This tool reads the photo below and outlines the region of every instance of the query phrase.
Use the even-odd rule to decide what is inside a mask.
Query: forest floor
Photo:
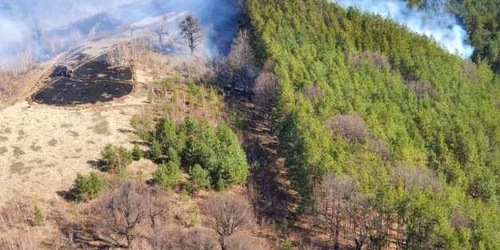
[[[248,192],[257,216],[260,230],[260,236],[270,239],[274,242],[282,244],[286,240],[290,240],[298,249],[321,249],[328,248],[328,238],[325,231],[314,227],[315,218],[307,213],[299,213],[300,197],[292,186],[284,158],[279,150],[279,143],[277,137],[272,129],[270,112],[264,109],[257,103],[240,96],[228,96],[226,100],[226,114],[236,113],[240,121],[234,126],[241,130],[240,139],[247,154],[251,169],[251,176],[248,182]]]
[[[302,234],[300,229],[293,224],[297,219],[297,210],[300,201],[296,192],[292,187],[285,164],[285,159],[280,156],[278,141],[277,137],[273,134],[269,112],[256,103],[251,101],[246,98],[237,96],[231,96],[226,98],[227,108],[230,110],[225,113],[236,113],[240,121],[238,125],[241,130],[240,138],[247,155],[251,168],[251,176],[248,183],[248,188],[258,221],[261,236],[269,238],[276,242],[282,241],[289,237],[291,239],[303,237],[297,237],[297,233]]]

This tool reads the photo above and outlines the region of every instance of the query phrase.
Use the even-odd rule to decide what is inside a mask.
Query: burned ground
[[[102,55],[93,60],[78,67],[75,71],[73,78],[63,77],[52,74],[47,86],[32,96],[33,100],[38,103],[43,104],[62,106],[68,105],[93,104],[100,102],[108,102],[129,94],[133,91],[133,85],[130,81],[132,78],[132,70],[128,67],[115,67],[109,64],[105,55]]]
[[[74,79],[61,78],[40,92],[34,95],[34,100],[40,104],[59,105],[94,104],[98,102],[105,102],[112,101],[113,99],[122,97],[132,92],[133,86],[130,84],[111,81],[95,81],[91,82],[87,81],[81,81]]]
[[[97,58],[92,61],[81,66],[76,69],[75,73],[75,77],[81,79],[93,79],[112,80],[127,81],[132,79],[132,72],[130,68],[126,67],[114,67],[108,63],[108,60],[106,54]]]

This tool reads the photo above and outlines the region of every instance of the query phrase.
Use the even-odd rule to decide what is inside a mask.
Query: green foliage
[[[163,155],[161,143],[156,139],[153,139],[151,143],[150,150],[151,159],[155,161],[159,161],[161,160]]]
[[[207,187],[206,181],[211,181],[210,186],[222,189],[230,185],[243,183],[246,179],[248,174],[248,167],[246,161],[246,156],[239,143],[237,136],[224,124],[219,125],[215,129],[205,121],[199,121],[189,118],[186,119],[184,124],[175,127],[172,121],[167,118],[163,118],[158,123],[154,132],[154,138],[151,139],[151,145],[150,149],[152,158],[159,162],[166,162],[181,166],[185,169],[196,168],[189,173],[194,181],[193,186],[196,188],[203,188]]]
[[[144,153],[141,147],[140,146],[136,144],[133,148],[131,153],[132,155],[132,157],[134,161],[138,161],[142,159],[144,157]]]
[[[92,173],[87,176],[81,174],[77,174],[77,178],[75,180],[71,190],[69,192],[70,198],[75,201],[81,202],[85,202],[93,199],[97,197],[99,193],[103,190],[105,183],[96,173]]]
[[[42,209],[39,206],[35,205],[34,210],[34,216],[33,223],[35,226],[39,226],[42,225],[44,218]]]
[[[498,240],[491,236],[500,233],[500,219],[486,217],[498,210],[500,165],[496,159],[500,159],[500,123],[498,119],[500,112],[495,106],[500,97],[499,81],[483,61],[475,64],[443,51],[433,40],[411,33],[405,28],[392,21],[351,9],[344,9],[330,1],[316,0],[285,0],[278,2],[271,0],[247,0],[246,4],[253,34],[256,39],[254,47],[261,63],[271,59],[275,62],[274,71],[280,80],[273,120],[292,183],[307,207],[313,199],[314,188],[327,172],[343,173],[354,179],[362,192],[377,199],[378,214],[406,216],[405,235],[410,238],[406,243],[408,249],[459,249],[466,245],[470,249],[498,249]],[[402,188],[394,183],[394,170],[401,164],[422,167],[437,174],[443,188],[428,190]],[[327,121],[355,113],[364,123],[363,140],[350,140],[337,129],[329,128]],[[471,224],[458,229],[449,227],[451,208],[459,208],[472,214]],[[471,1],[460,1],[465,4],[479,6]],[[217,176],[212,176],[212,181],[218,181]],[[381,150],[373,145],[386,148]]]
[[[189,212],[189,216],[190,226],[196,226],[200,221],[200,210],[196,207]]]
[[[247,120],[237,112],[233,112],[235,111],[229,113],[228,118],[230,120],[230,124],[234,127],[235,127],[241,130],[247,130],[249,125]]]
[[[151,136],[149,132],[152,126],[152,122],[146,119],[143,119],[136,115],[135,115],[131,118],[130,123],[130,124],[136,131],[138,136],[142,139],[147,141],[149,140]]]
[[[119,172],[126,168],[132,161],[132,155],[127,149],[123,147],[119,147],[108,144],[101,152],[101,159],[99,159],[98,163],[101,170],[106,172],[109,171]]]
[[[282,250],[293,250],[294,248],[293,243],[290,239],[286,239],[283,243],[280,244],[279,249]]]
[[[179,164],[175,162],[170,162],[166,164],[159,165],[157,169],[153,174],[153,182],[159,185],[165,189],[166,190],[171,190],[181,183],[182,179],[182,171]]]
[[[191,184],[191,188],[194,190],[205,189],[210,187],[211,182],[210,177],[208,171],[204,169],[198,164],[196,164],[190,171]]]

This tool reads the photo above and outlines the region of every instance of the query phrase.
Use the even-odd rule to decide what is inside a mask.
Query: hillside
[[[499,166],[500,125],[498,118],[499,82],[487,63],[476,64],[445,52],[429,39],[415,35],[393,22],[353,9],[345,10],[334,4],[321,0],[287,0],[278,2],[267,0],[248,0],[247,5],[260,63],[270,60],[274,62],[274,70],[279,80],[278,95],[273,117],[280,144],[292,182],[302,198],[302,211],[325,219],[321,225],[329,229],[334,245],[344,241],[351,245],[399,246],[405,249],[497,249],[499,245]],[[345,193],[351,188],[361,197],[360,202]],[[375,224],[367,230],[361,225]]]
[[[500,97],[498,21],[498,0],[278,0],[171,0],[112,0],[101,5],[98,1],[73,1],[62,15],[53,16],[53,9],[65,1],[51,0],[37,5],[24,0],[0,3],[0,34],[6,40],[0,43],[0,231],[0,250],[97,249],[181,250],[402,249],[500,249]]]

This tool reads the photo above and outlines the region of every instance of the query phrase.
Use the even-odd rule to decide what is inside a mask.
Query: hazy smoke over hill
[[[64,50],[69,43],[83,42],[91,30],[96,30],[102,34],[113,31],[148,17],[160,16],[172,12],[180,13],[186,11],[192,13],[200,19],[202,25],[208,33],[209,44],[216,44],[215,39],[220,40],[234,35],[237,19],[240,12],[240,7],[236,0],[101,0],[45,0],[41,1],[35,0],[0,0],[0,68],[5,68],[17,60],[20,54],[28,54],[36,59],[44,59]],[[215,50],[222,49],[212,45],[211,49]]]
[[[474,48],[466,43],[467,39],[467,33],[454,16],[446,12],[444,4],[442,0],[427,1],[427,5],[424,11],[411,8],[407,3],[401,0],[331,0],[345,7],[356,7],[362,10],[380,15],[386,18],[390,18],[407,27],[414,32],[434,38],[441,46],[452,53],[460,55],[461,57],[468,58],[473,54]]]

